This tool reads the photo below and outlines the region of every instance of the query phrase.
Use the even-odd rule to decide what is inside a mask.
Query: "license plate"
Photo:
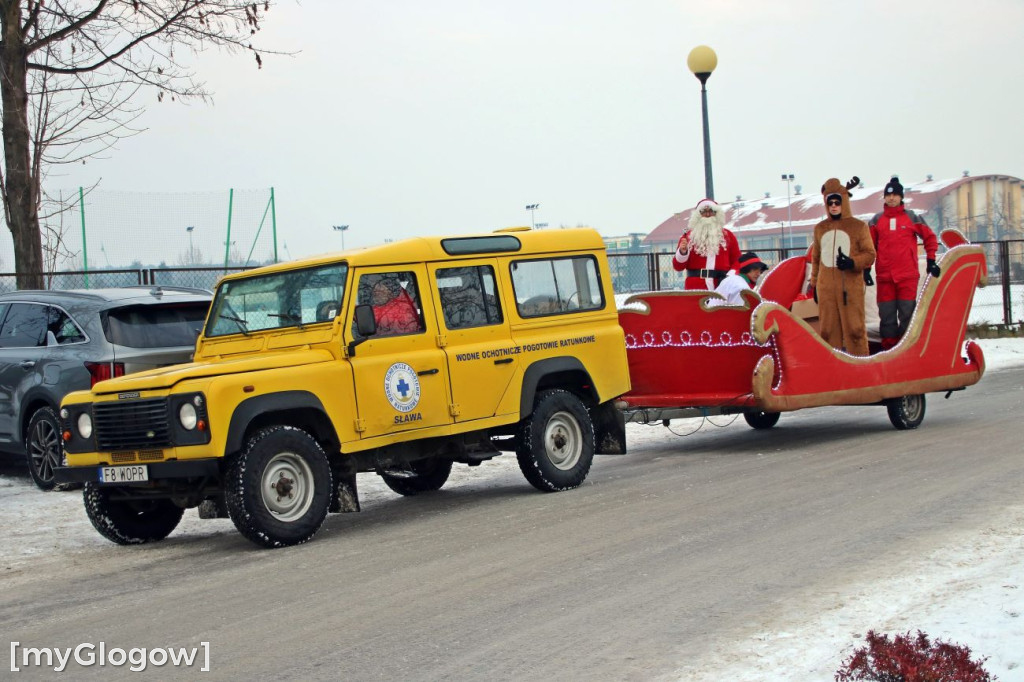
[[[129,483],[140,482],[149,480],[147,465],[133,465],[131,466],[101,467],[99,473],[99,480],[103,483]]]

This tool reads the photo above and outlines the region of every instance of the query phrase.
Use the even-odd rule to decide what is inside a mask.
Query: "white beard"
[[[701,217],[695,220],[691,227],[690,244],[690,250],[708,259],[713,259],[726,244],[724,230],[716,216],[708,217]]]

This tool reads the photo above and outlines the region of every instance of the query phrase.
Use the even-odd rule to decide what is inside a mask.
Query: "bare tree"
[[[18,288],[41,287],[43,264],[40,212],[45,199],[41,187],[48,168],[55,164],[80,162],[108,151],[117,139],[140,132],[132,126],[143,110],[136,97],[141,89],[155,89],[156,99],[209,100],[210,94],[181,59],[214,46],[232,52],[250,51],[259,67],[263,59],[251,42],[271,4],[233,0],[0,0],[0,101],[2,108],[4,163],[0,184],[6,222],[13,237]]]

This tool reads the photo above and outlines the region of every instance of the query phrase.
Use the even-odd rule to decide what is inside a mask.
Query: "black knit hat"
[[[894,194],[898,195],[902,198],[904,195],[904,189],[897,176],[893,176],[884,189],[884,195]]]
[[[744,252],[739,259],[739,273],[745,273],[755,269],[759,269],[764,271],[769,269],[767,265],[761,261],[757,254],[753,252]]]

